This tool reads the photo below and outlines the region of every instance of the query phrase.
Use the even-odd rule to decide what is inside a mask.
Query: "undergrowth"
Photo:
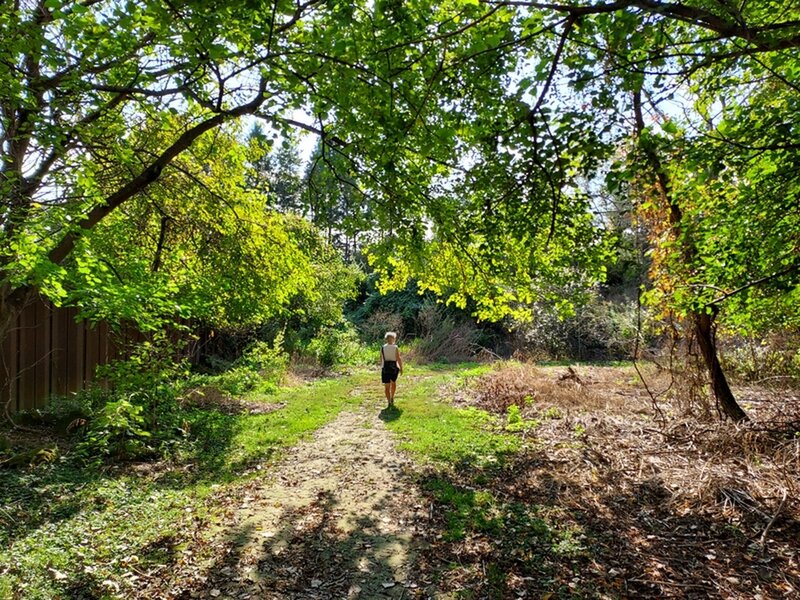
[[[333,419],[343,409],[359,401],[347,393],[372,375],[363,373],[251,399],[253,403],[273,404],[278,409],[256,415],[248,411],[228,414],[209,408],[189,408],[181,413],[187,438],[167,461],[124,464],[103,468],[87,468],[81,461],[73,460],[68,445],[56,461],[18,469],[0,469],[0,598],[19,597],[32,600],[59,598],[129,598],[136,585],[136,573],[167,567],[185,552],[203,552],[201,532],[223,511],[225,497],[278,457],[283,449]]]

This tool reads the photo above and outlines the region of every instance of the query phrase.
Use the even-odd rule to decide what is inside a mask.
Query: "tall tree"
[[[793,209],[798,192],[796,176],[800,135],[795,116],[800,100],[798,49],[800,42],[800,14],[792,2],[760,1],[741,3],[695,0],[681,3],[644,0],[627,0],[620,2],[517,3],[530,12],[529,21],[538,23],[557,18],[558,38],[546,59],[549,63],[544,89],[562,84],[595,113],[620,143],[632,128],[635,145],[612,172],[612,181],[629,180],[638,192],[640,215],[651,229],[653,290],[647,295],[652,303],[685,318],[698,342],[709,372],[713,393],[724,413],[736,421],[746,418],[731,391],[717,355],[715,335],[718,322],[743,327],[766,306],[780,308],[783,322],[795,322],[800,316],[792,299],[797,297],[800,270],[797,214]]]
[[[353,175],[350,164],[343,155],[329,150],[321,143],[316,146],[307,165],[304,180],[305,184],[304,199],[311,221],[327,234],[327,241],[342,252],[346,259],[351,260],[365,243],[380,236],[380,232],[375,231],[367,195],[360,189]]]
[[[425,93],[437,80],[438,61],[450,51],[461,55],[479,31],[488,9],[422,2],[412,7],[396,3],[348,3],[282,0],[213,4],[197,0],[93,1],[30,0],[3,3],[0,15],[0,77],[5,83],[0,94],[0,338],[29,298],[40,291],[60,301],[71,256],[85,234],[176,168],[175,160],[209,132],[244,115],[257,115],[279,130],[299,127],[316,132],[332,147],[339,147],[369,135],[379,121],[385,133],[420,126],[414,119],[392,122],[397,104],[383,102],[390,96],[403,103],[406,116],[421,115],[424,106],[436,106]],[[383,161],[384,150],[377,144],[361,147],[353,142],[351,156],[373,155],[372,160]],[[292,117],[304,106],[314,114],[314,121],[299,122]],[[151,137],[131,134],[154,123],[161,125]],[[356,131],[351,140],[330,133],[333,121],[338,131]],[[451,40],[450,48],[439,47],[438,36]],[[396,183],[373,178],[388,190]]]
[[[664,269],[663,299],[713,337],[714,324],[750,299],[787,306],[798,282],[794,211],[797,132],[799,19],[792,0],[754,0],[740,4],[716,0],[633,0],[540,2],[418,1],[325,2],[275,0],[213,5],[197,0],[63,3],[59,0],[38,0],[4,6],[0,26],[0,77],[10,83],[0,90],[1,155],[0,334],[35,286],[57,296],[59,276],[83,234],[174,168],[173,161],[205,133],[245,114],[255,114],[278,128],[298,127],[318,133],[328,155],[338,155],[369,203],[372,227],[392,233],[369,252],[387,287],[402,287],[410,277],[461,306],[474,299],[482,317],[524,314],[528,303],[601,278],[608,245],[591,218],[589,195],[581,180],[596,176],[634,135],[645,159],[615,168],[615,176],[640,185],[643,210],[658,209],[664,235],[655,238],[654,269]],[[732,269],[710,259],[719,254],[712,224],[719,220],[723,205],[725,228],[743,243],[729,246]],[[764,248],[779,249],[777,263],[745,243],[743,231],[765,240]],[[147,122],[163,123],[160,135],[146,139],[129,133]],[[693,169],[718,155],[725,157],[702,182]],[[667,120],[662,113],[669,96],[685,99]],[[763,211],[752,212],[746,202],[758,198]],[[296,110],[305,109],[312,118],[300,123]]]
[[[268,198],[270,207],[286,212],[304,213],[304,204],[301,196],[303,187],[300,175],[301,162],[297,145],[292,137],[283,137],[276,147],[264,132],[262,127],[257,122],[248,135],[247,140],[253,154],[247,179],[248,186],[259,191]]]

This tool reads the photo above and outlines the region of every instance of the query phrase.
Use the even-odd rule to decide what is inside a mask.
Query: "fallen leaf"
[[[49,571],[55,580],[60,581],[68,579],[69,577],[67,574],[57,570],[53,568],[50,568]]]

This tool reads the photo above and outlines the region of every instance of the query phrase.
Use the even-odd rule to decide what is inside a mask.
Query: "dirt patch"
[[[216,548],[214,563],[174,577],[169,597],[192,598],[254,598],[267,599],[414,598],[426,583],[418,578],[414,566],[419,548],[425,544],[422,536],[428,512],[411,478],[413,466],[396,448],[380,417],[381,388],[354,391],[369,398],[356,412],[346,412],[287,453],[267,478],[253,481],[241,493],[220,524],[211,544]],[[163,582],[158,589],[164,594]]]

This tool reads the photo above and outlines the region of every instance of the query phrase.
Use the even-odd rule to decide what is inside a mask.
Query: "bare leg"
[[[385,395],[388,403],[391,405],[393,394],[391,389],[392,385],[391,383],[386,383],[385,386]]]
[[[390,391],[391,395],[390,400],[393,403],[396,391],[396,381],[390,383]]]

